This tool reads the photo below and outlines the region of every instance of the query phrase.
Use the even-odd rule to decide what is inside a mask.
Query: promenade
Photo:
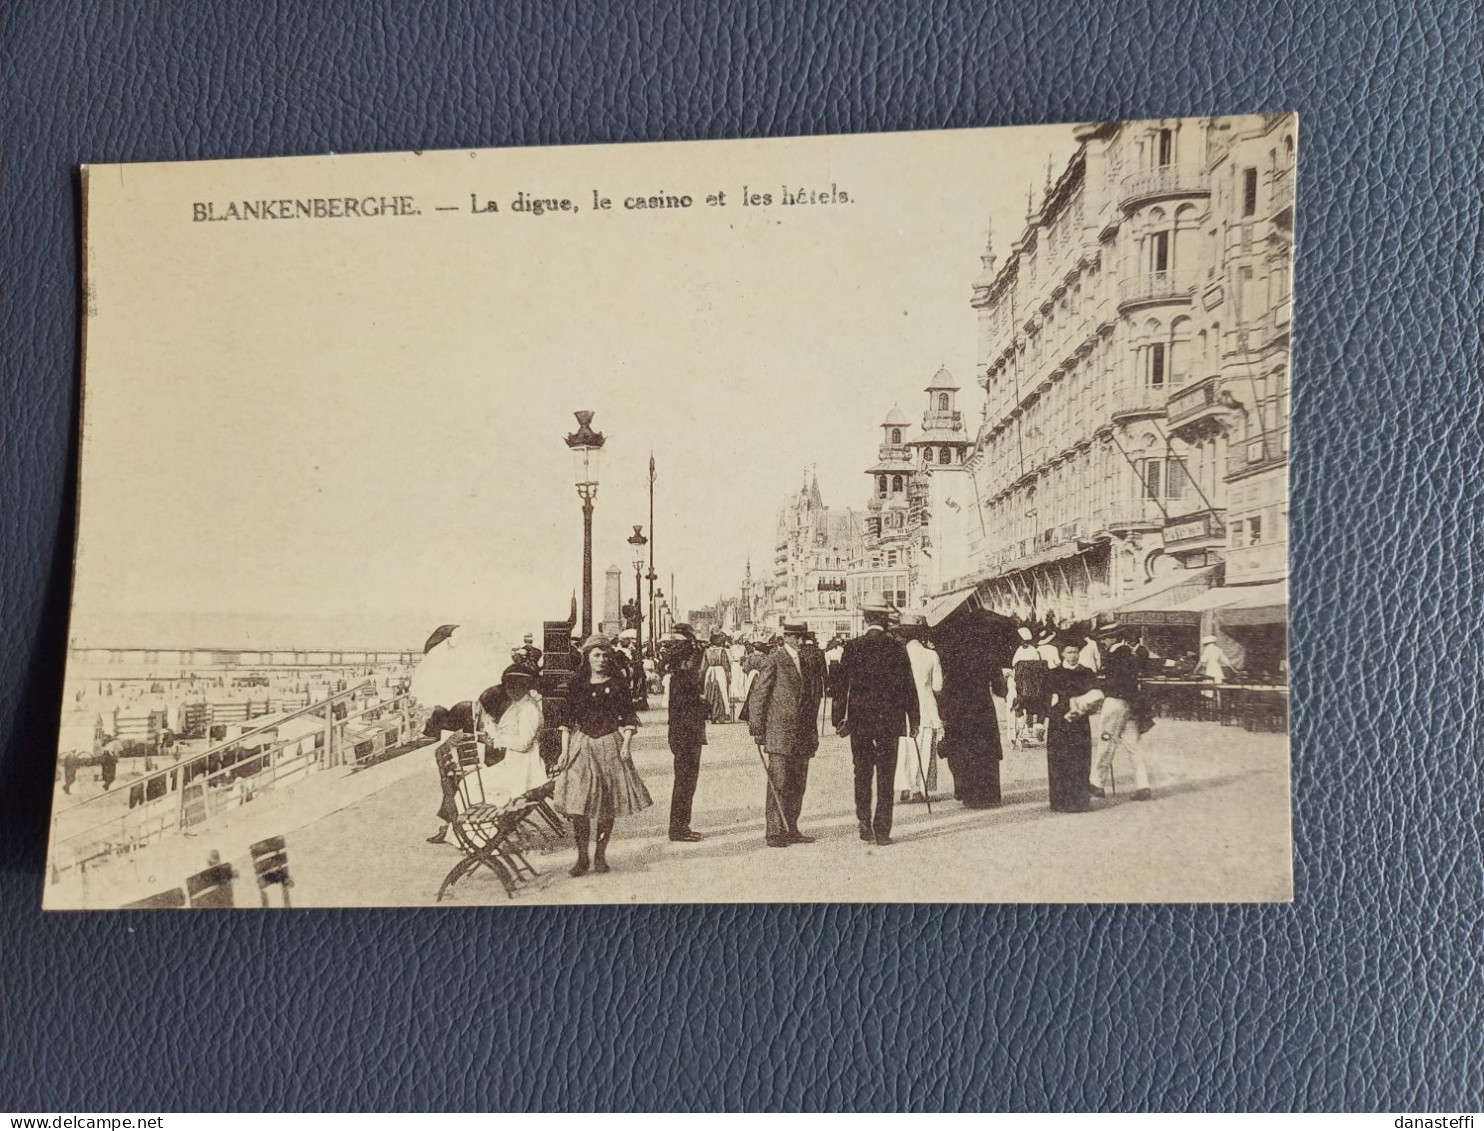
[[[445,897],[444,906],[594,903],[889,901],[898,902],[1211,902],[1284,900],[1291,897],[1287,738],[1212,724],[1161,720],[1146,741],[1177,781],[1155,779],[1155,801],[1140,804],[1118,796],[1088,814],[1054,814],[1047,807],[1044,750],[1009,751],[1003,764],[1005,805],[993,811],[968,811],[951,799],[951,777],[942,774],[947,791],[930,814],[922,803],[897,805],[893,846],[865,845],[856,836],[848,743],[828,732],[811,769],[800,827],[819,842],[772,850],[763,843],[763,779],[758,757],[743,724],[710,727],[692,825],[707,838],[696,845],[671,843],[666,834],[672,775],[662,713],[650,712],[635,746],[635,762],[656,802],[650,810],[619,822],[609,853],[612,873],[572,879],[567,873],[574,854],[569,844],[529,854],[541,875],[510,900],[488,872],[464,878]],[[413,906],[429,904],[458,855],[452,847],[424,843],[437,824],[438,784],[430,750],[412,752],[385,786],[289,833],[289,852],[298,906]]]

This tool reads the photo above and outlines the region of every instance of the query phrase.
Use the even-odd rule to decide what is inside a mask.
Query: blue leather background
[[[1084,2],[776,4],[266,2],[92,4],[14,0],[0,7],[0,388],[1,392],[0,657],[0,1109],[517,1108],[1478,1108],[1484,1103],[1477,709],[1480,683],[1479,4],[1463,0],[1404,3]],[[472,146],[800,134],[1283,109],[1302,112],[1293,426],[1294,788],[1297,899],[1292,907],[535,909],[41,916],[39,905],[69,580],[78,382],[78,163]],[[521,974],[543,954],[545,977]]]

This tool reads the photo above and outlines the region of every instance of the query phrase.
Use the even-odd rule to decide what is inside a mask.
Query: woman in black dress
[[[628,680],[618,678],[609,639],[597,634],[583,643],[584,660],[570,682],[567,711],[570,745],[557,777],[551,804],[571,819],[578,858],[570,873],[575,877],[590,871],[607,873],[606,849],[617,817],[634,813],[650,806],[653,801],[632,763],[629,747],[639,725]],[[590,862],[588,844],[596,823],[596,841]]]
[[[965,613],[944,624],[933,634],[943,672],[943,688],[937,700],[944,731],[938,748],[952,772],[956,798],[968,809],[986,809],[1002,804],[1000,764],[1003,756],[999,723],[993,698],[1006,696],[1006,687],[998,656],[1004,650],[995,626],[984,613]]]
[[[1079,643],[1068,639],[1061,644],[1061,666],[1050,670],[1045,677],[1048,717],[1046,740],[1047,767],[1051,810],[1059,812],[1087,812],[1090,808],[1088,798],[1092,745],[1090,715],[1097,708],[1086,699],[1097,685],[1097,674],[1078,665]]]

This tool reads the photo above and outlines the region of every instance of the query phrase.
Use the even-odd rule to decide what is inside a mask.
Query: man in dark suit
[[[831,718],[837,734],[850,738],[853,763],[855,803],[861,841],[884,846],[891,844],[895,770],[899,737],[916,734],[919,724],[919,706],[910,662],[905,646],[886,632],[894,611],[889,605],[873,604],[862,607],[866,628],[864,634],[846,643],[840,663]],[[872,782],[876,783],[874,815],[872,804]]]
[[[690,624],[679,623],[660,642],[663,664],[670,674],[668,697],[668,741],[672,753],[674,773],[669,825],[669,840],[677,842],[697,842],[703,838],[690,827],[694,795],[698,781],[702,749],[706,742],[706,726],[710,708],[703,690],[700,665],[702,652]]]
[[[771,652],[759,670],[748,698],[749,729],[753,738],[766,755],[769,782],[765,797],[767,845],[782,848],[815,840],[799,832],[798,820],[807,783],[809,760],[819,747],[816,714],[823,695],[823,674],[802,655],[802,643],[808,627],[800,623],[783,624],[784,644]]]

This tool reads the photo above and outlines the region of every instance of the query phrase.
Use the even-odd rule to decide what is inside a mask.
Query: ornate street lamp
[[[578,429],[564,438],[572,454],[574,483],[582,503],[584,523],[582,636],[586,639],[592,632],[592,526],[593,502],[598,486],[600,453],[606,437],[590,428],[594,413],[590,411],[579,411],[574,414],[578,423]]]
[[[636,620],[635,629],[635,641],[638,652],[642,657],[644,646],[643,624],[645,620],[640,582],[645,562],[645,548],[649,540],[642,534],[642,524],[633,526],[634,533],[627,541],[632,548],[632,555],[635,572],[635,599],[634,604]]]

